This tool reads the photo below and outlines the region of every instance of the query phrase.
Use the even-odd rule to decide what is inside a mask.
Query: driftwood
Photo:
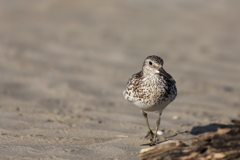
[[[233,120],[234,125],[228,125],[219,127],[216,132],[206,132],[201,134],[197,136],[191,141],[191,145],[188,146],[179,140],[171,140],[164,142],[152,147],[142,149],[140,152],[140,158],[143,160],[169,160],[174,159],[183,160],[194,159],[194,160],[198,159],[205,160],[205,159],[210,160],[225,159],[227,160],[238,159],[240,160],[240,121]]]

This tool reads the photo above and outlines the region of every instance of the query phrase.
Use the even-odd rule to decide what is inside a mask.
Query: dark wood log
[[[224,159],[228,160],[236,159],[240,159],[240,125],[238,125],[240,121],[235,120],[231,121],[236,125],[228,125],[219,127],[216,132],[206,132],[199,135],[194,138],[191,142],[190,146],[188,146],[179,140],[171,140],[164,142],[152,147],[142,149],[140,152],[140,158],[143,160],[148,160],[152,159],[157,160],[157,159],[162,160],[166,160],[177,159],[181,160],[196,159],[204,159],[211,160]]]

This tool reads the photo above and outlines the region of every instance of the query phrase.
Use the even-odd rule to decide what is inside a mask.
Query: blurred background
[[[44,152],[47,145],[60,145],[63,152],[48,148],[49,152],[43,155],[50,156],[68,154],[67,158],[86,153],[86,157],[90,155],[85,152],[67,152],[61,145],[51,141],[45,144],[44,140],[24,138],[17,139],[16,135],[33,135],[40,134],[46,137],[51,136],[58,138],[57,130],[72,129],[64,132],[61,136],[89,137],[94,138],[93,131],[101,130],[106,131],[105,135],[112,137],[116,136],[115,132],[131,135],[137,138],[143,136],[146,130],[145,122],[139,109],[123,99],[122,92],[126,86],[126,82],[131,75],[141,70],[142,64],[145,58],[150,55],[159,55],[164,61],[164,69],[171,74],[177,82],[178,98],[163,111],[161,128],[170,133],[190,131],[193,126],[207,125],[213,123],[229,123],[230,118],[240,118],[240,44],[240,1],[236,0],[221,1],[211,1],[203,0],[199,1],[183,0],[160,1],[152,0],[145,1],[141,0],[101,0],[78,1],[74,0],[48,0],[34,1],[28,0],[16,1],[0,0],[0,7],[0,130],[5,148],[0,146],[3,157],[10,157],[17,152],[19,156],[36,156],[35,150]],[[139,143],[131,141],[132,148],[127,151],[122,146],[116,157],[124,155],[128,158],[135,157],[139,149]],[[85,140],[85,147],[94,152],[90,156],[114,157],[115,152],[95,152],[95,148],[91,146],[94,142]],[[149,114],[151,126],[155,125],[157,114]],[[72,141],[64,141],[64,145],[68,147],[74,145]],[[115,142],[110,141],[105,150],[111,148]],[[41,141],[44,147],[34,148]],[[29,148],[33,149],[26,154]],[[80,138],[79,144],[83,144]]]

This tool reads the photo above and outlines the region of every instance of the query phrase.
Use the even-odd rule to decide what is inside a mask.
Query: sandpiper
[[[176,83],[172,76],[166,72],[163,68],[163,59],[157,56],[153,55],[147,57],[144,62],[141,71],[137,73],[132,75],[128,80],[126,89],[122,92],[125,99],[131,102],[141,109],[142,113],[144,117],[148,128],[148,134],[144,137],[150,137],[150,145],[155,145],[157,141],[157,131],[158,131],[161,119],[161,115],[164,108],[176,98],[177,94],[177,89],[175,83]],[[156,122],[156,130],[154,134],[149,125],[147,116],[147,112],[158,112],[159,116]]]

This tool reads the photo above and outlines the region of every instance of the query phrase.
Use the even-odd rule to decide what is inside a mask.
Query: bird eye
[[[152,62],[150,60],[149,65],[152,65]]]

